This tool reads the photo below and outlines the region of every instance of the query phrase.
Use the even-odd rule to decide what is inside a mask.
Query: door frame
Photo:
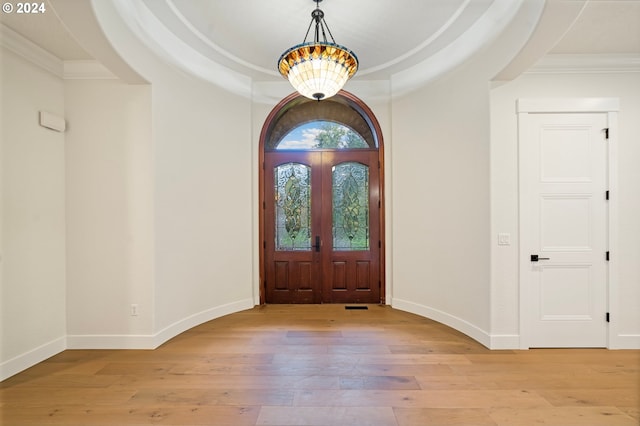
[[[379,167],[379,196],[380,204],[378,225],[380,238],[379,260],[380,298],[380,304],[386,304],[386,248],[385,239],[386,235],[385,228],[385,195],[384,184],[385,180],[384,153],[384,145],[382,131],[378,121],[372,111],[364,102],[354,95],[341,89],[337,95],[347,102],[350,106],[360,113],[369,126],[372,133],[377,142],[377,147]],[[265,162],[265,148],[271,129],[284,110],[295,101],[304,98],[299,93],[295,92],[284,98],[271,110],[264,123],[260,134],[258,152],[258,164],[259,184],[258,188],[259,232],[258,246],[259,260],[259,301],[260,305],[266,304],[266,292],[265,277],[266,273],[265,256],[265,172],[264,166]]]
[[[612,255],[607,263],[607,312],[618,313],[618,268],[616,258],[618,243],[617,163],[618,127],[617,120],[620,102],[618,98],[523,98],[517,100],[516,110],[518,115],[518,149],[519,237],[519,307],[520,349],[529,349],[530,336],[528,319],[531,305],[527,298],[528,291],[526,287],[527,281],[525,273],[530,264],[529,254],[531,244],[528,240],[527,233],[522,218],[526,195],[524,172],[528,160],[522,155],[525,136],[522,124],[528,114],[543,113],[607,113],[608,130],[607,163],[607,185],[610,196],[608,204],[607,223],[607,246]],[[607,348],[612,349],[617,346],[614,337],[618,334],[615,320],[608,323],[607,332]]]

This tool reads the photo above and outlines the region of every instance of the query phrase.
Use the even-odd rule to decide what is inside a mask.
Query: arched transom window
[[[302,97],[293,100],[280,110],[269,124],[264,142],[264,151],[297,150],[350,149],[378,149],[378,141],[368,114],[360,110],[357,105],[340,96],[336,96],[329,99],[319,102]]]
[[[365,149],[370,147],[360,134],[343,124],[330,121],[318,120],[302,124],[294,128],[281,139],[274,148],[277,150],[305,150],[328,149]]]

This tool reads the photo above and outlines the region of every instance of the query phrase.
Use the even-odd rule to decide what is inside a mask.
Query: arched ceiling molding
[[[274,65],[273,69],[267,69],[244,60],[219,46],[203,33],[186,18],[172,0],[165,0],[168,7],[186,28],[192,33],[203,43],[219,54],[245,67],[271,76],[280,78],[280,75],[275,68],[276,58],[274,58]]]
[[[188,28],[189,23],[179,12],[172,0],[167,0],[161,12],[162,21],[148,6],[145,0],[114,0],[110,2],[91,0],[95,13],[109,39],[109,31],[117,31],[118,25],[112,25],[101,17],[115,10],[115,15],[137,39],[160,59],[229,91],[245,97],[253,98],[253,83],[284,81],[275,72],[264,70],[270,74],[255,80],[251,71],[245,67],[246,72],[238,72],[239,65],[234,58],[222,57],[220,47],[211,42],[202,51],[206,38],[204,34],[194,32],[194,28]],[[401,69],[386,78],[391,82],[391,90],[384,89],[380,96],[398,96],[423,85],[452,69],[479,52],[484,47],[497,38],[526,2],[544,3],[544,0],[493,0],[488,8],[474,11],[483,14],[454,41],[434,52],[431,56],[403,71],[400,63],[411,64],[407,58],[417,49],[423,53],[446,40],[441,36],[448,28],[457,25],[457,17],[469,15],[465,9],[471,9],[472,1],[463,0],[455,11],[438,30],[408,53],[385,63],[395,70]],[[355,78],[354,82],[368,82],[367,77],[380,82],[380,72],[371,72]],[[205,53],[213,49],[219,50],[217,55]],[[270,85],[262,85],[260,91],[268,90]],[[268,98],[270,93],[261,93],[261,98]],[[281,93],[280,85],[274,85],[277,91]],[[125,44],[122,48],[133,49]],[[176,9],[170,12],[169,7]]]
[[[424,85],[469,59],[477,52],[499,36],[507,27],[521,9],[526,0],[496,0],[481,18],[475,22],[471,28],[447,47],[433,55],[428,59],[412,67],[392,75],[392,91],[394,97],[403,95]],[[538,5],[538,13],[533,12],[531,19],[531,28],[525,30],[532,33],[544,4],[544,0],[529,0],[529,6],[534,3]]]
[[[578,18],[583,10],[587,2],[586,0],[576,0],[569,2],[545,2],[542,14],[537,23],[535,31],[528,39],[524,46],[506,67],[501,70],[492,80],[495,81],[506,81],[514,79],[532,66],[543,56],[552,49],[567,32]]]
[[[80,45],[111,72],[122,80],[130,84],[144,84],[149,83],[125,61],[106,38],[101,27],[95,8],[95,2],[79,2],[75,0],[50,0],[55,12]]]
[[[393,60],[365,70],[359,73],[360,77],[379,71],[386,69],[403,61],[412,57],[424,49],[436,40],[450,28],[462,14],[469,5],[472,0],[466,0],[445,23],[435,32],[428,38],[414,48],[403,54],[393,59]]]
[[[200,53],[170,31],[159,20],[147,7],[143,1],[137,0],[116,0],[112,2],[119,17],[127,26],[131,32],[158,56],[168,61],[179,68],[236,94],[249,98],[251,94],[251,79],[232,70],[214,61]],[[97,15],[101,16],[109,2],[98,0],[91,0]],[[103,28],[108,31],[107,25],[103,23]]]

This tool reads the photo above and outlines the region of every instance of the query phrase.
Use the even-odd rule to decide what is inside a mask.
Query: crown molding
[[[117,77],[103,65],[99,62],[94,60],[75,60],[71,61],[64,61],[64,67],[63,78],[66,80],[76,80],[99,79],[117,79]]]
[[[44,49],[24,37],[4,24],[0,23],[0,45],[34,64],[58,77],[63,78],[63,61]]]
[[[115,75],[99,62],[94,60],[74,60],[64,61],[39,46],[0,22],[0,45],[4,47],[35,65],[51,73],[57,77],[67,80],[88,79],[118,79]]]
[[[555,74],[562,73],[566,74],[579,73],[627,73],[640,72],[640,54],[548,54],[543,57],[524,74]]]

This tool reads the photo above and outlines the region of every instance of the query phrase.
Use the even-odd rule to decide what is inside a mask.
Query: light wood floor
[[[490,351],[469,338],[438,323],[387,307],[369,305],[367,310],[346,310],[344,305],[270,306],[260,307],[211,321],[180,335],[154,351],[66,351],[0,384],[0,406],[2,425],[285,425],[552,425],[556,426],[583,425],[611,426],[640,424],[640,351],[567,350]]]

